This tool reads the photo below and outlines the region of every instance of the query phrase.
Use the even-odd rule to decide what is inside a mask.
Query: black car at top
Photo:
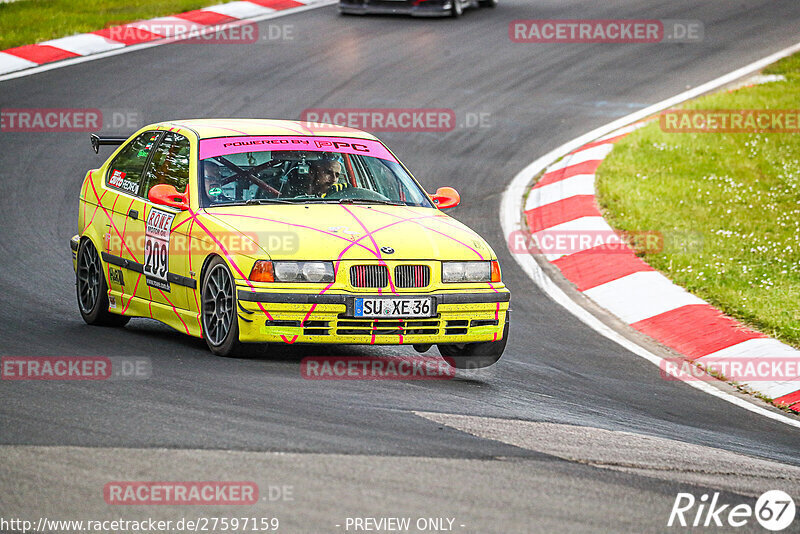
[[[459,17],[465,9],[471,7],[496,7],[499,0],[340,0],[339,9],[342,14],[403,14],[417,16],[439,17],[446,16]]]

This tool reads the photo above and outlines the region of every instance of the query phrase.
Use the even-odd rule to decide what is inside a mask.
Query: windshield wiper
[[[296,203],[286,199],[276,198],[270,199],[250,199],[244,202],[245,205],[255,205],[275,203],[290,204],[294,204]]]
[[[393,201],[389,200],[371,199],[347,198],[343,198],[339,199],[330,199],[329,202],[335,202],[341,204],[369,203],[373,203],[377,204],[397,206],[406,206],[407,204],[400,202]]]
[[[294,197],[290,200],[278,198],[270,199],[252,199],[242,202],[229,203],[223,204],[227,206],[234,205],[253,205],[275,203],[297,204],[308,203],[350,204],[363,203],[369,203],[385,205],[400,206],[408,206],[405,203],[388,200],[372,199],[346,198],[337,199],[317,197]]]
[[[250,199],[246,201],[225,202],[213,204],[207,207],[211,208],[222,207],[237,206],[256,205],[276,203],[287,204],[296,204],[288,200],[282,199]]]

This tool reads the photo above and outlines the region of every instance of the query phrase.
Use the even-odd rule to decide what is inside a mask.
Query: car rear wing
[[[90,134],[91,145],[95,153],[99,153],[99,146],[118,146],[122,144],[127,141],[128,137],[123,137],[101,136],[97,134]]]

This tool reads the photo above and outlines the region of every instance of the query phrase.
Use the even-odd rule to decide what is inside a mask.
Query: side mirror
[[[150,188],[147,199],[154,203],[168,206],[184,210],[189,209],[188,188],[186,193],[179,193],[173,185],[165,184],[159,184]]]
[[[457,206],[460,202],[460,195],[453,187],[440,187],[432,197],[434,204],[440,209],[445,209]]]

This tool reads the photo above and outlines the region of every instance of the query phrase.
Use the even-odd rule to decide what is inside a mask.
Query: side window
[[[374,190],[381,194],[390,198],[399,198],[399,184],[396,178],[392,172],[386,168],[385,164],[379,159],[371,157],[361,159],[374,183]]]
[[[137,194],[142,177],[144,166],[151,151],[160,134],[156,132],[145,132],[137,137],[122,149],[109,166],[106,177],[106,185],[132,194]]]
[[[190,148],[189,139],[179,134],[167,132],[155,150],[146,174],[144,187],[142,191],[143,196],[147,197],[149,191],[154,185],[165,184],[173,185],[178,192],[185,193],[189,178],[189,166]]]

